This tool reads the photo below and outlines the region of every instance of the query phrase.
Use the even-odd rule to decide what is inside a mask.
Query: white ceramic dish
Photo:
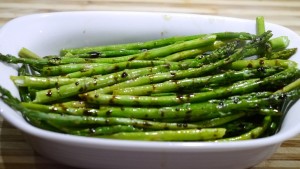
[[[253,140],[222,143],[192,142],[159,142],[127,141],[91,138],[67,135],[46,131],[36,128],[25,122],[21,115],[4,104],[0,102],[1,113],[4,118],[23,132],[34,149],[39,153],[58,162],[73,166],[86,168],[109,169],[178,169],[223,168],[238,169],[251,167],[271,156],[282,142],[297,135],[300,131],[300,116],[297,111],[300,107],[300,102],[296,103],[290,110],[285,119],[280,132],[274,136]],[[39,14],[27,16],[15,19],[3,26],[0,32],[0,53],[16,55],[21,47],[26,47],[36,52],[40,55],[57,54],[62,47],[74,47],[137,41],[180,35],[226,31],[243,31],[255,33],[255,21],[245,20],[232,18],[186,14],[162,13],[113,12],[112,12],[68,12],[62,13]],[[284,35],[290,38],[290,47],[300,47],[300,39],[298,35],[290,30],[281,26],[268,23],[265,27],[273,31],[274,37]],[[9,75],[15,75],[16,71],[10,66],[0,63],[1,80],[0,85],[10,90],[14,95],[18,96],[17,89],[9,79]],[[300,63],[300,57],[298,52],[292,59]]]

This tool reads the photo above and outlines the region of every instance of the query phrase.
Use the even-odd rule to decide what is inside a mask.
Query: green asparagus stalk
[[[167,56],[174,53],[181,51],[197,48],[201,47],[205,47],[210,45],[214,43],[216,39],[216,36],[214,35],[207,35],[202,38],[198,38],[193,40],[187,41],[181,42],[183,43],[178,43],[171,45],[154,49],[138,54],[134,56],[130,60],[136,59],[137,60],[146,60],[160,58],[164,56]]]
[[[214,33],[212,34],[217,36],[217,40],[231,40],[235,39],[244,40],[251,40],[256,37],[255,36],[255,35],[247,33],[248,32],[217,32],[219,33]]]
[[[257,138],[262,136],[269,126],[271,122],[271,118],[270,116],[266,116],[264,120],[264,122],[263,126],[259,126],[251,130],[250,131],[239,136],[227,138],[216,140],[214,141],[217,142],[225,142],[230,141],[247,140]]]
[[[231,115],[232,114],[222,117],[218,117],[210,119],[197,122],[192,123],[192,124],[196,124],[200,127],[204,128],[208,128],[220,126],[222,125],[230,122],[241,118],[246,116],[248,114],[243,112],[242,112],[240,113],[234,113]]]
[[[158,93],[171,92],[178,92],[187,91],[196,88],[207,86],[212,84],[223,85],[229,84],[235,82],[239,80],[243,80],[251,78],[264,77],[269,76],[282,70],[271,68],[267,68],[262,71],[259,69],[246,69],[239,71],[232,71],[230,70],[225,72],[225,73],[208,76],[201,77],[195,78],[190,78],[179,80],[173,80],[154,84],[138,86],[134,87],[120,88],[113,91],[113,95],[149,95]]]
[[[90,63],[92,61],[102,63],[115,63],[128,61],[135,60],[145,60],[153,58],[160,58],[177,52],[195,48],[206,46],[213,44],[216,39],[216,35],[208,35],[200,38],[190,40],[172,44],[165,46],[157,48],[154,48],[150,50],[145,50],[144,52],[136,54],[124,56],[109,58],[107,58],[89,59]]]
[[[61,57],[57,56],[49,58],[42,58],[38,59],[34,58],[19,58],[9,54],[5,55],[0,53],[1,59],[1,61],[9,63],[13,63],[15,64],[19,63],[28,64],[32,66],[36,66],[53,65],[67,64],[76,63],[97,63],[99,62],[98,60],[100,59],[95,59],[79,58],[75,58]]]
[[[38,104],[30,102],[22,102],[21,105],[29,109],[36,110],[43,112],[53,113],[64,114],[74,115],[81,116],[96,116],[105,117],[105,114],[101,114],[98,109],[85,107],[86,106],[81,106],[77,105],[77,107],[63,104],[54,104],[52,105]]]
[[[215,41],[213,44],[206,47],[193,49],[175,53],[165,57],[161,58],[161,60],[172,61],[180,61],[186,59],[191,59],[198,55],[202,54],[209,51],[212,51],[219,48],[224,45],[225,45],[224,42],[220,41]]]
[[[296,89],[300,87],[300,80],[298,77],[298,79],[291,83],[276,91],[275,93],[282,93],[292,91],[294,89]]]
[[[264,108],[259,110],[259,114],[267,116],[281,116],[284,114],[282,112],[277,109],[273,108]]]
[[[41,71],[40,71],[42,75],[48,76],[59,75],[65,75],[66,77],[79,78],[77,77],[91,76],[95,75],[112,73],[118,71],[120,71],[126,69],[132,69],[146,67],[160,65],[167,64],[169,63],[165,61],[161,61],[139,60],[134,60],[132,61],[122,62],[113,64],[103,63],[95,63],[73,64],[68,64],[64,65],[52,66],[43,67]]]
[[[285,49],[289,44],[289,40],[287,36],[279,36],[281,37],[277,37],[269,40],[269,42],[272,48],[272,51],[277,51]]]
[[[154,69],[162,67],[166,67],[168,65],[173,65],[169,67],[171,68],[169,69],[174,69],[178,68],[178,69],[184,64],[178,63],[169,63],[165,61],[155,60],[133,60],[131,61],[121,62],[104,66],[96,67],[85,70],[69,73],[65,75],[67,77],[76,78],[92,76],[97,75],[103,75],[115,72],[120,71],[127,69],[135,69],[149,67],[147,68],[150,72],[151,69],[155,70]],[[155,66],[159,66],[160,67],[152,68]]]
[[[61,133],[64,132],[60,130],[62,129],[59,129],[53,126],[48,123],[47,122],[32,118],[26,117],[24,117],[26,120],[27,121],[34,126],[38,127],[38,128],[46,130],[56,132]]]
[[[261,98],[269,97],[274,93],[270,91],[264,91],[260,92],[254,92],[241,95],[238,95],[230,96],[227,98],[237,102],[238,101],[241,99],[246,99]]]
[[[77,129],[67,127],[63,127],[58,125],[55,125],[53,122],[52,124],[54,126],[55,126],[66,133],[74,135],[84,136],[97,137],[101,136],[102,135],[109,135],[122,132],[141,132],[144,130],[142,129],[136,128],[132,126],[128,125],[119,125],[107,126],[91,128]]]
[[[41,59],[41,57],[35,53],[30,50],[26,48],[21,48],[21,49],[18,54],[20,56],[18,57],[24,58],[39,59]]]
[[[271,67],[280,67],[284,68],[293,67],[297,67],[297,63],[291,60],[273,59],[274,60],[256,59],[254,60],[238,60],[232,63],[227,67],[230,69],[237,70],[241,70],[245,68],[256,68]]]
[[[154,40],[152,40],[144,42],[138,42],[119,44],[107,45],[103,46],[87,47],[71,48],[67,49],[63,49],[60,51],[60,55],[63,56],[67,54],[73,54],[73,55],[85,53],[96,52],[110,51],[121,50],[139,50],[156,48],[168,45],[170,45],[179,41],[184,41],[191,40],[205,36],[204,34],[199,34],[201,35],[181,36],[177,36],[166,38]]]
[[[272,52],[261,59],[268,59],[270,60],[275,59],[279,59],[286,60],[290,58],[296,53],[297,49],[298,48],[289,48],[291,49],[286,49],[274,52]]]
[[[49,64],[48,60],[44,59],[40,59],[26,58],[18,58],[14,56],[9,54],[5,55],[0,53],[0,60],[7,63],[13,63],[17,64],[18,63],[22,63],[32,65],[45,65]]]
[[[259,35],[263,34],[265,31],[265,24],[264,17],[263,16],[259,16],[257,17],[256,18],[256,34]]]
[[[104,51],[98,52],[100,51],[94,51],[86,53],[78,54],[73,55],[72,53],[67,53],[63,56],[67,57],[71,57],[88,58],[100,58],[113,57],[122,56],[131,55],[143,52],[145,52],[145,50],[129,50],[121,49],[119,50],[114,50]]]
[[[11,80],[13,81],[16,86],[23,87],[30,87],[38,89],[45,89],[50,88],[57,87],[68,84],[73,83],[87,79],[88,79],[92,80],[93,78],[92,77],[80,78],[81,79],[77,78],[59,77],[46,77],[28,76],[10,76]]]
[[[42,76],[52,76],[63,75],[74,72],[79,71],[86,71],[93,68],[98,67],[105,67],[111,64],[101,63],[79,63],[77,64],[67,64],[52,66],[43,66],[39,71]]]
[[[77,48],[65,49],[61,50],[61,54],[62,56],[66,54],[67,53],[76,54],[94,52],[98,52],[110,50],[110,51],[114,50],[118,50],[127,49],[125,50],[134,49],[141,49],[139,50],[147,49],[151,49],[168,45],[176,43],[182,41],[192,40],[197,38],[201,38],[207,35],[203,34],[198,34],[200,35],[181,36],[177,36],[166,38],[155,40],[148,41],[144,42],[138,42],[122,44],[115,45],[111,45],[92,47]],[[217,33],[213,34],[216,35],[218,40],[236,39],[234,38],[240,39],[249,40],[253,38],[253,35],[246,32],[219,32],[221,33]]]
[[[239,136],[227,138],[216,140],[213,142],[226,142],[231,141],[246,140],[257,138],[261,135],[262,135],[264,130],[263,127],[259,127],[261,126],[257,127],[248,132],[243,134]]]
[[[178,130],[174,131],[164,130],[159,131],[139,132],[134,132],[126,133],[128,132],[117,133],[112,135],[100,136],[98,136],[102,138],[117,139],[134,140],[155,141],[201,141],[214,140],[220,138],[221,138],[225,135],[226,129],[222,128],[204,128],[202,129],[198,129]]]
[[[18,88],[21,100],[23,101],[30,102],[32,100],[31,96],[27,87],[19,86],[18,87]],[[27,66],[29,65],[22,65],[18,70],[18,76],[26,75],[28,74],[28,70]]]

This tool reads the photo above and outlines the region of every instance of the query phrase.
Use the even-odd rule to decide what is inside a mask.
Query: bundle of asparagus
[[[224,32],[186,36],[181,36],[142,42],[102,46],[67,49],[62,49],[59,55],[46,56],[42,58],[25,48],[21,49],[18,57],[0,54],[0,61],[15,64],[22,63],[18,76],[11,76],[11,80],[19,87],[21,101],[15,98],[4,88],[0,87],[0,97],[4,102],[22,113],[25,119],[31,124],[43,129],[64,133],[85,136],[105,138],[137,140],[176,141],[226,141],[250,139],[268,136],[277,132],[286,109],[284,103],[288,101],[297,101],[300,96],[300,71],[297,67],[297,63],[288,59],[295,54],[296,48],[288,48],[288,39],[284,36],[271,39],[273,32],[264,30],[263,17],[257,17],[257,35],[244,32]]]

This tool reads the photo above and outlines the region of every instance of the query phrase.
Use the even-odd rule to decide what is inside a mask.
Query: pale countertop
[[[70,11],[103,10],[142,11],[165,12],[193,13],[198,14],[226,16],[250,19],[255,19],[256,16],[264,16],[266,21],[282,25],[289,28],[300,35],[300,1],[296,0],[208,0],[119,0],[91,0],[87,1],[83,0],[0,0],[0,26],[14,18],[30,14],[47,12]],[[0,169],[48,169],[69,168],[55,163],[40,156],[33,151],[31,147],[27,144],[20,131],[13,127],[0,117]],[[300,135],[283,143],[272,157],[253,168],[254,169],[300,169]]]

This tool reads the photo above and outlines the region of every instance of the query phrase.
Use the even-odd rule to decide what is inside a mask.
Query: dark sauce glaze
[[[89,56],[92,58],[96,58],[101,56],[101,52],[93,51],[92,52],[88,52]]]
[[[48,90],[46,94],[46,96],[51,97],[52,95],[52,90]]]
[[[123,72],[121,75],[122,78],[126,78],[128,75],[128,73],[127,72]]]

